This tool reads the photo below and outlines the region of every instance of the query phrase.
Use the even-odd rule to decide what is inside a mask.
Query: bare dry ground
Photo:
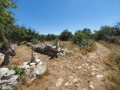
[[[73,50],[73,53],[72,53],[60,58],[56,58],[50,59],[51,58],[45,55],[39,54],[38,54],[43,63],[47,63],[46,64],[48,68],[48,69],[45,75],[38,77],[38,79],[34,81],[31,85],[24,85],[22,84],[18,86],[17,90],[54,90],[88,90],[92,89],[97,90],[108,90],[106,89],[105,80],[105,76],[107,71],[106,70],[106,65],[104,64],[104,60],[106,59],[110,52],[107,48],[97,43],[96,42],[97,48],[97,50],[92,52],[90,52],[86,54],[85,55],[81,54],[81,52],[80,48],[73,45],[69,46],[70,47],[66,46],[69,44],[65,44],[65,47],[67,47],[71,50]]]
[[[32,51],[32,49],[31,48],[24,45],[20,45],[22,46],[19,46],[15,48],[16,54],[16,56],[14,57],[10,57],[11,66],[12,65],[21,65],[23,62],[30,61],[30,60],[32,56],[31,57]],[[2,60],[0,60],[0,65],[2,62]]]

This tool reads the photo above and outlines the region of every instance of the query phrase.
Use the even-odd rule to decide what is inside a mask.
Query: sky
[[[112,26],[113,26],[118,22],[120,21],[120,0],[17,0],[18,9],[16,10],[14,10],[15,16],[16,20],[17,19],[16,23],[20,25],[24,25],[28,27],[30,27],[36,30],[36,32],[39,32],[39,34],[54,34],[59,35],[63,30],[67,29],[73,33],[73,35],[75,31],[80,29],[89,28],[93,31],[94,30],[99,30],[101,26],[107,25]]]

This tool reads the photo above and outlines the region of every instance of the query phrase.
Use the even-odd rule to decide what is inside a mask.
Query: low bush
[[[111,43],[118,43],[118,42],[120,39],[119,37],[111,37],[109,41]]]
[[[76,36],[75,34],[72,39],[73,43],[78,45],[81,46],[89,46],[93,43],[89,40],[89,37],[83,33],[82,32],[78,32],[77,34],[76,32]]]
[[[63,41],[69,41],[71,39],[72,35],[72,33],[66,29],[67,30],[65,30],[60,34],[59,39]]]
[[[24,74],[25,69],[24,68],[20,68],[17,66],[7,66],[5,67],[11,70],[13,70],[17,73],[15,74],[19,74],[20,76]]]

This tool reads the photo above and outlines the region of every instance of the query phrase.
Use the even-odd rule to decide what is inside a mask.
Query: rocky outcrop
[[[29,84],[37,78],[37,76],[42,75],[44,72],[45,74],[45,72],[47,69],[46,65],[42,63],[40,59],[39,59],[35,53],[32,53],[32,57],[31,61],[27,62],[24,62],[23,65],[19,66],[22,68],[25,68],[25,72],[26,82]]]
[[[67,49],[63,49],[59,48],[57,50],[56,46],[54,46],[47,44],[46,46],[42,45],[44,46],[40,46],[36,45],[32,47],[35,52],[38,52],[52,57],[58,57],[58,58],[62,56],[65,56],[67,51]]]
[[[45,66],[37,56],[35,53],[32,53],[32,57],[31,61],[28,62],[24,62],[23,65],[19,66],[21,68],[25,68],[25,77],[27,84],[33,83],[31,82],[34,81],[37,77],[38,76],[44,74],[47,69],[46,64]],[[16,85],[20,82],[20,75],[17,75],[15,71],[14,70],[10,70],[7,68],[0,68],[0,90],[13,90]]]
[[[33,45],[30,43],[26,43],[27,46],[31,46],[33,50],[33,51],[43,54],[47,55],[51,57],[55,57],[59,58],[60,57],[65,56],[68,51],[67,49],[61,49],[60,47],[58,48],[55,46],[53,46],[49,44],[45,45],[40,45],[42,46],[38,45]]]
[[[10,70],[7,68],[1,68],[0,71],[0,90],[11,90],[18,84],[20,80],[19,75],[16,75],[15,72],[16,71]]]

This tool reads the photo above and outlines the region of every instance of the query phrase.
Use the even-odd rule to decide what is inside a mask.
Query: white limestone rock
[[[95,89],[94,85],[92,84],[90,84],[89,88],[91,89]]]
[[[35,62],[37,64],[38,64],[42,61],[40,59],[36,59]]]
[[[96,77],[99,79],[102,79],[104,76],[100,74],[99,73]]]
[[[42,65],[41,66],[34,69],[34,73],[37,75],[41,75],[47,70],[46,66]]]
[[[14,87],[19,83],[20,79],[19,80],[19,75],[16,75],[15,72],[16,71],[10,70],[7,68],[1,68],[0,71],[0,90],[13,90]]]

